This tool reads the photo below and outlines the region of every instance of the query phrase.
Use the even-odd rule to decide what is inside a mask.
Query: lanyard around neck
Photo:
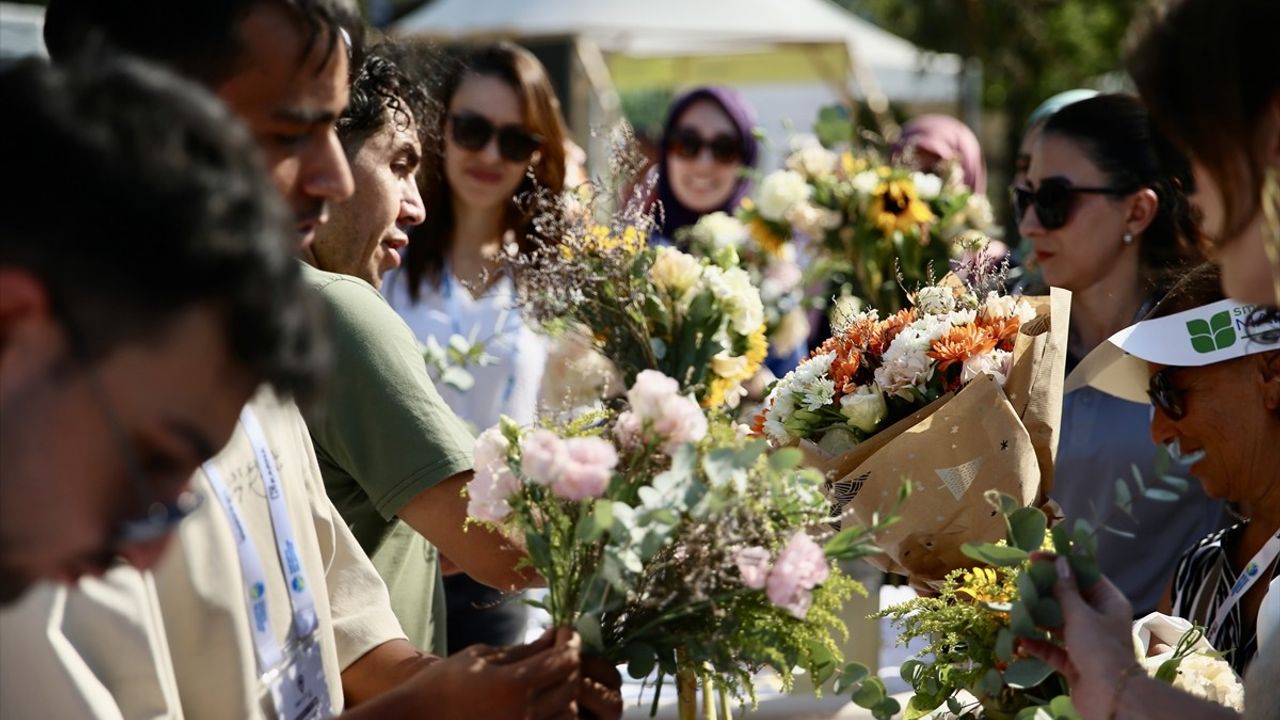
[[[1231,611],[1264,573],[1280,553],[1280,531],[1262,547],[1246,565],[1233,585],[1228,595],[1218,607],[1208,633],[1208,638],[1216,638]]]
[[[249,438],[266,493],[280,565],[286,577],[293,618],[291,635],[300,640],[310,636],[317,627],[314,597],[304,575],[277,467],[256,416],[247,405],[241,412],[241,424]],[[231,524],[243,575],[245,595],[260,673],[264,675],[279,666],[283,659],[283,651],[272,630],[267,605],[267,580],[264,569],[242,515],[216,466],[211,461],[204,464],[203,468]]]

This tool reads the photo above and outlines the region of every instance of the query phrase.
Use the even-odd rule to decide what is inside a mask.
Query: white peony
[[[703,268],[699,261],[688,254],[667,246],[659,246],[653,264],[650,270],[650,275],[655,285],[676,298],[680,298],[696,285],[702,276]]]
[[[793,170],[779,170],[765,177],[759,189],[757,204],[761,216],[768,220],[775,221],[783,221],[788,211],[796,204],[807,200],[812,190],[803,176]]]
[[[911,178],[918,195],[922,200],[929,201],[935,199],[941,194],[943,187],[943,180],[936,175],[928,173],[917,172],[913,172]]]
[[[847,419],[850,425],[867,433],[872,433],[887,416],[887,407],[883,394],[878,386],[874,384],[867,386],[861,386],[853,392],[842,397],[841,402],[841,412]]]
[[[719,211],[704,216],[696,223],[691,231],[696,238],[715,249],[731,248],[738,249],[747,238],[749,234],[745,225],[735,217]]]
[[[954,310],[956,306],[954,293],[948,288],[936,286],[925,286],[918,290],[913,299],[913,303],[921,312],[932,315],[944,315]]]

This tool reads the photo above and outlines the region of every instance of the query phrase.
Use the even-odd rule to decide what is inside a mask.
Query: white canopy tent
[[[713,82],[743,89],[761,112],[762,125],[771,130],[784,120],[769,113],[798,112],[797,121],[832,99],[866,102],[873,110],[882,111],[888,101],[958,108],[967,101],[963,61],[955,55],[929,53],[824,0],[501,0],[436,0],[404,17],[391,28],[394,34],[448,40],[511,39],[525,41],[562,39],[573,43],[588,90],[567,101],[570,122],[584,139],[584,123],[593,128],[608,124],[617,116],[617,90],[680,87]]]

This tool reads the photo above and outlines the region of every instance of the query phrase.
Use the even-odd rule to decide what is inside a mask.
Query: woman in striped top
[[[1148,363],[1151,375],[1147,390],[1153,402],[1152,437],[1184,461],[1209,496],[1226,500],[1240,518],[1240,523],[1211,534],[1184,553],[1177,564],[1173,580],[1171,613],[1207,627],[1207,638],[1242,675],[1257,651],[1256,621],[1259,608],[1277,571],[1277,559],[1280,555],[1280,482],[1276,482],[1280,459],[1280,324],[1249,325],[1247,307],[1241,307],[1241,324],[1213,342],[1215,347],[1232,345],[1241,348],[1218,361],[1198,367],[1177,367]],[[1204,265],[1186,276],[1151,313],[1148,319],[1161,318],[1223,301],[1221,274],[1214,265]]]

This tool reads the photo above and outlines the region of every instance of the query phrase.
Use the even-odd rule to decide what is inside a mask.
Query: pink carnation
[[[521,469],[528,480],[539,485],[549,485],[563,473],[569,459],[564,440],[552,432],[544,429],[533,430],[521,440]]]
[[[804,619],[812,602],[812,589],[826,580],[830,572],[823,549],[802,531],[797,531],[779,555],[769,574],[766,586],[766,594],[772,603],[789,611],[797,618]]]
[[[764,589],[770,568],[770,554],[768,550],[758,545],[741,549],[736,553],[735,560],[738,569],[744,586],[751,589]]]
[[[596,437],[569,438],[564,444],[567,460],[561,472],[551,483],[551,492],[562,499],[577,501],[603,496],[619,460],[616,450],[610,442]]]

